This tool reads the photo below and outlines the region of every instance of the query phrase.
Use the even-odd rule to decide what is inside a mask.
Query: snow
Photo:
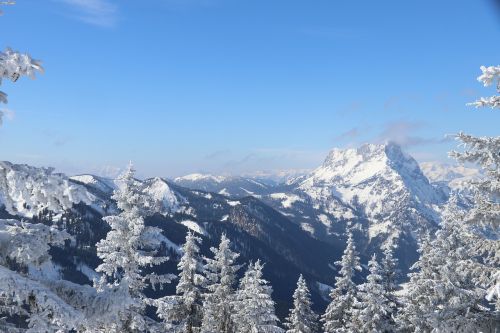
[[[228,221],[229,217],[229,215],[224,215],[221,219],[220,221],[222,222],[227,221]]]
[[[279,200],[281,201],[281,205],[285,208],[291,208],[294,203],[298,201],[304,201],[298,195],[289,193],[273,193],[269,196],[273,199]]]
[[[322,214],[318,215],[319,222],[320,221],[326,226],[331,226],[332,222],[331,221],[328,217],[328,216],[324,214]]]
[[[300,225],[302,230],[303,230],[311,234],[312,235],[314,235],[315,230],[314,229],[314,228],[311,224],[307,223],[301,223]]]
[[[162,207],[162,212],[174,212],[179,210],[179,200],[174,192],[167,183],[163,179],[159,178],[155,178],[150,180],[148,185],[144,190],[144,192],[149,194],[155,200],[161,203]]]
[[[112,179],[105,178],[92,175],[77,175],[75,176],[71,176],[70,179],[77,182],[84,184],[90,187],[98,190],[103,193],[108,194],[112,193],[117,187],[117,186]]]
[[[480,170],[476,168],[463,166],[464,165],[455,165],[437,162],[424,162],[419,165],[426,177],[433,183],[442,182],[449,186],[452,189],[463,189],[467,187],[467,182],[471,181],[471,180],[480,178],[482,176]]]
[[[185,221],[181,221],[180,223],[185,226],[189,229],[201,235],[207,235],[207,233],[204,228],[200,226],[197,222],[190,220],[183,220]]]
[[[230,196],[230,193],[226,190],[228,189],[224,188],[222,190],[217,193],[225,196]]]
[[[67,177],[61,174],[53,173],[53,169],[47,168],[38,168],[25,165],[17,165],[7,162],[0,162],[0,206],[4,206],[7,211],[11,214],[26,217],[32,217],[45,209],[49,209],[57,215],[69,209],[75,204],[82,202],[89,205],[95,202],[97,198],[87,190],[84,186],[72,183]]]
[[[329,295],[331,291],[333,288],[332,286],[319,282],[316,281],[316,284],[321,297],[323,297],[321,298],[327,302],[330,302],[331,300],[330,296]]]
[[[228,200],[227,203],[228,205],[229,203],[229,205],[234,207],[235,206],[240,205],[240,201],[232,201]]]
[[[222,176],[216,176],[208,174],[193,173],[193,174],[186,175],[181,177],[178,177],[174,179],[175,182],[190,181],[190,182],[201,181],[208,181],[206,180],[213,181],[219,183],[223,182],[226,178]]]
[[[382,233],[387,234],[389,231],[393,223],[392,221],[384,221],[386,222],[374,223],[369,226],[368,234],[370,239],[371,239]]]
[[[442,205],[447,199],[443,193],[431,185],[420,169],[418,163],[411,157],[402,151],[398,145],[391,143],[386,144],[365,144],[358,148],[346,149],[333,149],[329,154],[322,165],[307,176],[298,185],[297,190],[311,198],[313,206],[338,219],[351,219],[358,215],[354,210],[361,210],[370,221],[379,221],[402,209],[402,205],[416,205],[424,215],[438,219],[438,213],[434,209],[435,205]],[[320,221],[326,225],[331,225],[324,217],[320,217]]]
[[[99,274],[97,273],[90,267],[84,263],[78,263],[78,265],[76,265],[76,269],[86,276],[90,281],[94,281],[93,280],[98,278],[99,276]]]

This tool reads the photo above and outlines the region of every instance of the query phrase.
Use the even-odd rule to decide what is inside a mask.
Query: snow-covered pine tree
[[[233,321],[236,325],[235,330],[236,333],[284,333],[284,330],[277,325],[279,321],[275,314],[274,302],[271,297],[272,292],[272,288],[265,279],[262,278],[263,274],[262,272],[263,266],[258,260],[255,264],[250,263],[246,272],[241,280],[236,295],[236,299],[234,303],[234,308]]]
[[[106,237],[97,244],[97,253],[103,262],[97,267],[96,271],[102,274],[101,279],[95,281],[95,285],[99,292],[118,286],[127,290],[130,297],[129,303],[131,304],[127,310],[116,314],[116,319],[119,323],[121,331],[143,332],[147,330],[147,323],[143,315],[144,308],[149,301],[142,291],[150,282],[153,286],[168,283],[175,277],[169,275],[143,274],[143,268],[158,265],[169,259],[159,255],[158,250],[160,249],[163,237],[159,228],[146,226],[144,218],[154,211],[155,203],[141,188],[141,183],[134,179],[135,171],[131,163],[127,169],[117,180],[119,187],[112,196],[121,212],[117,215],[109,216],[104,218],[111,228]]]
[[[57,274],[48,252],[51,246],[60,246],[71,237],[67,233],[50,226],[12,220],[0,220],[0,332],[15,332],[17,326],[28,330],[25,332],[42,332],[69,331],[83,325],[84,317],[80,312],[69,305],[50,289],[49,283],[53,273]]]
[[[398,304],[398,300],[396,295],[397,285],[396,281],[397,275],[397,270],[398,260],[393,256],[394,252],[394,248],[393,244],[389,244],[384,248],[383,257],[381,263],[381,269],[382,283],[386,297],[389,299],[389,309],[390,307],[389,315],[390,323],[395,331],[395,319],[397,314]]]
[[[374,254],[369,262],[369,274],[366,282],[358,287],[358,300],[354,305],[350,328],[354,332],[394,332],[394,326],[392,325],[390,301],[384,287],[383,270],[380,266]]]
[[[205,277],[202,275],[203,271],[203,266],[201,261],[199,244],[201,243],[201,239],[189,231],[186,237],[186,241],[182,248],[182,256],[178,266],[179,272],[179,281],[176,288],[176,295],[162,298],[157,301],[158,315],[163,321],[168,332],[189,333],[199,332],[203,317],[202,296],[202,288],[205,283]]]
[[[469,230],[482,230],[482,233],[474,232],[470,250],[482,257],[485,265],[479,278],[481,284],[492,284],[488,297],[491,301],[494,296],[497,296],[496,310],[500,312],[500,283],[499,279],[500,273],[500,188],[500,137],[475,137],[460,132],[456,137],[461,143],[463,152],[454,151],[449,154],[460,162],[477,164],[483,172],[483,177],[478,180],[473,180],[469,183],[474,195],[474,207],[463,217],[463,222],[471,228]],[[500,108],[500,66],[481,67],[482,74],[477,79],[486,86],[495,85],[498,95],[486,98],[482,98],[471,104],[477,107],[483,107]]]
[[[236,273],[242,266],[235,264],[239,254],[231,250],[231,241],[223,234],[218,248],[210,248],[214,256],[213,259],[206,258],[205,271],[205,275],[207,280],[206,285],[207,290],[204,296],[203,307],[203,319],[201,329],[201,333],[229,333],[233,332],[234,324],[231,317],[233,304],[235,296],[235,291],[234,287],[236,280]]]
[[[14,51],[8,48],[4,52],[0,52],[0,86],[4,78],[15,82],[22,76],[27,76],[31,78],[35,78],[35,72],[44,72],[40,62],[31,58],[28,54],[23,54]],[[7,94],[1,91],[0,92],[0,103],[7,103]],[[6,110],[0,110],[0,124],[1,126],[5,114],[8,114]],[[0,5],[9,5],[14,4],[14,1],[0,1]],[[0,15],[3,13],[0,9]]]
[[[310,292],[306,282],[301,274],[298,280],[297,287],[293,295],[293,306],[288,317],[287,317],[285,325],[288,329],[285,333],[314,333],[318,332],[318,316],[312,309],[312,304]]]
[[[460,211],[458,211],[455,204],[456,200],[452,200],[447,206],[441,228],[433,240],[429,235],[422,240],[420,248],[420,258],[412,268],[419,270],[410,274],[410,280],[407,285],[406,292],[403,298],[403,308],[398,312],[397,322],[403,332],[466,332],[487,331],[494,325],[492,313],[485,306],[485,300],[486,290],[476,285],[475,275],[478,268],[474,256],[468,248],[468,242],[464,240],[464,230],[461,224]]]
[[[347,245],[341,260],[334,264],[340,266],[340,275],[335,278],[336,280],[335,288],[330,292],[331,301],[321,319],[323,323],[323,329],[325,333],[329,333],[348,332],[351,322],[353,305],[356,301],[357,289],[356,284],[352,281],[356,271],[361,271],[360,260],[359,255],[355,247],[352,233],[349,229],[348,236]]]

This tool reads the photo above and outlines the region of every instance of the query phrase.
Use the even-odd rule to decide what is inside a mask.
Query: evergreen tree
[[[484,177],[468,182],[474,195],[474,206],[463,218],[463,223],[469,227],[468,231],[472,234],[469,251],[476,253],[484,264],[479,275],[475,277],[481,285],[487,285],[491,287],[488,297],[491,301],[495,296],[500,299],[500,240],[500,137],[476,137],[462,133],[458,133],[457,137],[464,149],[462,152],[453,151],[450,155],[462,163],[475,163],[482,169]],[[482,74],[477,79],[486,86],[496,85],[497,95],[480,99],[471,104],[477,107],[483,107],[500,108],[500,66],[481,67]],[[496,301],[496,312],[500,311],[500,300]]]
[[[335,288],[330,292],[331,301],[321,319],[323,323],[323,328],[325,333],[348,332],[351,321],[353,305],[356,301],[357,290],[356,285],[353,281],[355,271],[361,271],[360,261],[358,253],[355,247],[352,233],[349,229],[348,236],[347,245],[342,257],[341,261],[334,263],[340,267],[340,275],[336,277],[336,281]]]
[[[203,306],[204,314],[201,329],[201,333],[228,333],[233,332],[234,326],[231,316],[235,293],[234,286],[236,279],[236,272],[242,267],[235,264],[239,254],[231,250],[231,241],[223,234],[218,248],[211,248],[211,252],[215,255],[213,259],[206,258],[205,272],[207,283],[206,287],[207,291],[204,297]]]
[[[318,332],[318,315],[314,313],[311,307],[312,303],[310,293],[305,280],[301,274],[300,276],[293,297],[293,310],[292,308],[285,324],[288,329],[285,333],[313,333]]]
[[[236,294],[236,299],[234,303],[234,310],[233,321],[236,325],[235,330],[236,333],[282,333],[285,331],[278,326],[278,319],[275,314],[274,303],[271,297],[272,289],[266,280],[262,278],[262,266],[259,260],[254,264],[250,264],[243,278],[241,279],[239,288]]]
[[[397,283],[396,282],[398,261],[393,255],[394,248],[392,244],[386,246],[383,253],[384,257],[382,258],[381,267],[382,284],[384,289],[384,292],[389,301],[389,311],[388,316],[390,320],[391,327],[395,328],[395,319],[397,314],[398,304],[398,300],[396,296]]]
[[[68,304],[49,288],[49,273],[54,269],[49,252],[50,246],[62,246],[71,237],[66,232],[41,224],[35,224],[13,220],[0,220],[0,332],[17,332],[15,326],[25,326],[28,332],[60,332],[72,330],[84,324],[84,318],[82,313]]]
[[[169,258],[158,255],[158,251],[161,247],[163,237],[159,228],[146,226],[144,217],[151,214],[155,206],[154,201],[142,191],[141,184],[133,178],[135,171],[130,163],[126,171],[118,179],[119,189],[115,191],[112,198],[116,201],[118,208],[121,212],[117,215],[105,217],[104,220],[110,225],[111,229],[107,234],[106,238],[97,243],[97,253],[103,262],[97,267],[96,271],[102,273],[101,279],[95,281],[96,288],[101,292],[107,289],[114,288],[118,285],[127,290],[132,302],[128,309],[117,315],[122,326],[121,331],[146,331],[147,325],[142,314],[146,305],[149,301],[143,293],[143,289],[150,283],[154,285],[168,283],[174,277],[170,275],[143,274],[143,268],[158,265],[164,262]]]
[[[186,237],[186,241],[182,248],[182,256],[178,266],[179,272],[179,281],[176,288],[176,295],[165,297],[158,302],[158,315],[164,322],[168,332],[177,332],[188,333],[199,332],[203,316],[202,297],[202,288],[205,282],[205,279],[202,274],[203,270],[201,259],[199,255],[201,239],[189,231]]]
[[[438,231],[435,240],[426,235],[421,244],[419,261],[412,267],[418,271],[411,274],[406,293],[403,300],[403,307],[398,315],[398,324],[404,331],[463,332],[471,332],[478,331],[492,325],[491,313],[484,307],[486,290],[476,284],[475,275],[478,267],[474,262],[474,257],[467,248],[468,244],[464,240],[464,230],[457,221],[460,221],[459,213],[451,203],[447,208],[442,225],[442,229]]]
[[[367,278],[367,282],[358,287],[358,300],[354,305],[353,315],[350,327],[353,332],[392,332],[394,329],[390,315],[391,314],[390,299],[389,299],[384,286],[383,271],[376,259],[375,253],[369,263],[369,274]]]

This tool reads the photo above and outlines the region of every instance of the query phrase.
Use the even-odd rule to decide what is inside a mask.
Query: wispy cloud
[[[205,156],[205,159],[208,160],[214,160],[226,157],[230,155],[231,155],[231,151],[229,149],[226,149],[222,150],[218,150],[210,153]]]
[[[118,16],[118,6],[109,0],[55,0],[58,2],[66,4],[71,9],[71,16],[83,22],[93,25],[104,27],[111,27],[117,24]]]
[[[356,139],[361,136],[361,132],[360,128],[356,127],[354,127],[334,137],[334,141],[351,141]]]
[[[402,121],[395,121],[386,124],[379,135],[375,138],[374,142],[384,142],[391,141],[399,144],[404,147],[411,147],[445,143],[450,141],[450,137],[436,138],[430,138],[419,136],[418,132],[428,126],[424,123],[420,122]]]
[[[44,129],[42,130],[41,131],[42,135],[52,144],[57,147],[61,147],[65,145],[71,141],[71,137],[56,130],[48,129]]]
[[[14,117],[14,113],[12,110],[6,109],[0,109],[0,126],[2,126],[4,119],[12,120]]]

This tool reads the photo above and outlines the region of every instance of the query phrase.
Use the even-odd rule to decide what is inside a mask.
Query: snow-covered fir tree
[[[358,299],[353,308],[350,329],[354,332],[393,332],[395,328],[392,322],[390,300],[387,294],[384,286],[383,271],[378,262],[375,253],[369,262],[369,274],[366,282],[358,287]]]
[[[179,280],[176,289],[176,295],[165,297],[157,301],[158,309],[157,314],[163,321],[168,332],[190,333],[199,332],[203,316],[202,297],[203,287],[205,283],[205,279],[203,275],[203,266],[201,261],[199,244],[201,243],[201,238],[189,231],[186,237],[186,241],[182,248],[182,256],[178,266],[179,272]]]
[[[250,263],[248,268],[240,282],[236,295],[236,299],[234,303],[234,308],[233,321],[235,324],[235,333],[284,333],[284,330],[278,326],[279,321],[275,313],[274,302],[271,297],[272,292],[272,288],[263,277],[263,265],[258,261],[255,263]]]
[[[102,273],[101,279],[94,281],[99,292],[117,288],[126,290],[130,298],[130,305],[125,311],[121,310],[115,316],[114,329],[124,331],[141,332],[146,331],[148,325],[143,315],[144,308],[149,301],[142,291],[149,283],[155,286],[170,282],[174,276],[168,275],[144,274],[143,268],[158,265],[164,262],[169,258],[158,254],[163,238],[160,228],[146,226],[144,218],[154,211],[155,203],[141,188],[141,183],[134,179],[135,171],[130,163],[128,168],[117,180],[119,187],[114,193],[112,197],[116,202],[120,211],[119,215],[108,216],[103,219],[112,227],[105,238],[96,244],[97,253],[102,262],[97,268],[97,272]]]
[[[290,311],[290,313],[286,320],[285,325],[287,329],[286,333],[314,333],[318,332],[319,326],[318,322],[319,317],[312,309],[312,304],[310,292],[306,282],[301,274],[297,283],[297,287],[293,295],[293,307]]]
[[[234,324],[231,317],[233,304],[235,297],[235,291],[236,273],[242,266],[235,264],[239,254],[231,250],[231,241],[223,234],[218,248],[210,248],[214,259],[206,258],[205,271],[205,275],[207,280],[206,285],[207,290],[204,296],[203,307],[203,319],[201,329],[201,333],[231,333],[234,329]]]
[[[500,137],[476,137],[459,132],[456,138],[460,141],[464,151],[453,151],[450,155],[462,163],[473,163],[479,166],[483,172],[484,177],[469,182],[474,196],[474,205],[463,218],[463,223],[470,227],[469,231],[474,230],[470,250],[481,256],[484,262],[482,273],[478,278],[481,284],[490,284],[491,288],[488,297],[492,301],[496,297],[496,310],[500,312],[500,283],[499,279],[500,273],[500,176]],[[478,107],[500,108],[500,66],[493,66],[487,67],[481,66],[482,74],[477,79],[486,86],[495,85],[498,95],[486,98],[482,98],[472,104]]]
[[[13,220],[0,220],[0,332],[16,332],[16,327],[21,328],[27,332],[46,332],[67,331],[81,327],[84,321],[82,313],[70,306],[53,291],[48,283],[53,276],[58,274],[56,268],[51,261],[51,257],[48,253],[50,246],[60,246],[71,237],[65,232],[49,226]]]
[[[331,301],[321,319],[323,323],[323,329],[325,333],[349,332],[352,316],[353,305],[357,299],[357,288],[353,280],[356,271],[361,271],[360,258],[355,246],[351,230],[348,230],[348,236],[347,245],[341,260],[334,264],[340,266],[340,275],[336,277],[335,287],[330,294]]]
[[[433,240],[429,235],[422,240],[419,260],[412,268],[418,271],[411,274],[403,301],[403,307],[399,312],[397,319],[399,325],[403,331],[444,332],[474,332],[483,330],[487,332],[494,325],[494,316],[485,306],[486,289],[478,285],[475,277],[477,270],[482,268],[475,263],[475,256],[468,248],[468,242],[464,240],[464,229],[461,224],[460,212],[453,201],[446,208],[445,216],[441,228]]]
[[[384,290],[384,292],[389,301],[389,314],[390,324],[393,329],[391,330],[395,330],[395,318],[397,314],[398,305],[398,300],[396,295],[396,291],[398,287],[396,280],[397,278],[397,270],[398,260],[394,256],[394,248],[393,244],[389,244],[384,248],[382,261],[381,262],[381,269],[382,283]]]

